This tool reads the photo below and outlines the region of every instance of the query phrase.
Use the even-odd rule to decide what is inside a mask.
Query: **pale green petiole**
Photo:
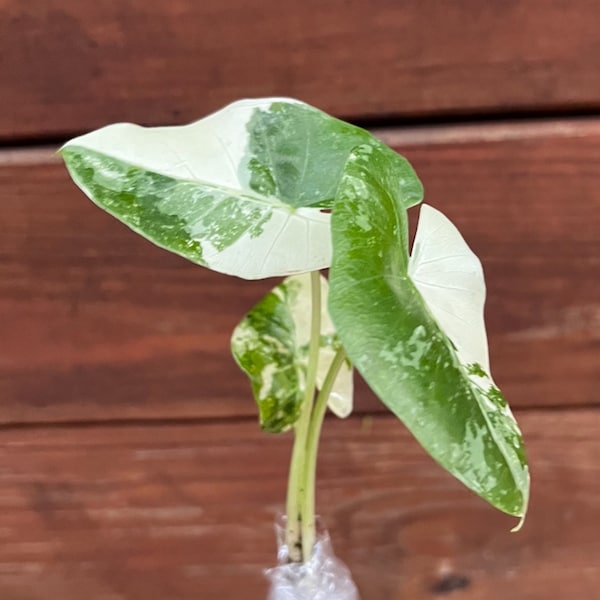
[[[329,368],[315,402],[316,377],[319,354],[321,323],[321,286],[319,272],[311,272],[311,331],[305,392],[300,416],[296,425],[288,485],[286,541],[290,562],[307,562],[311,556],[316,537],[315,508],[315,486],[317,457],[320,434],[330,395],[337,376],[346,358],[345,350],[339,348]]]
[[[346,358],[345,350],[341,346],[335,355],[316,400],[309,425],[306,449],[305,472],[305,490],[301,509],[302,517],[302,544],[304,560],[310,558],[315,541],[316,524],[315,519],[315,491],[317,459],[320,436],[330,394],[339,372]]]
[[[287,508],[286,543],[288,548],[289,558],[292,562],[302,562],[303,557],[301,533],[303,528],[302,515],[301,509],[303,504],[303,499],[306,492],[304,480],[307,442],[315,393],[321,326],[321,290],[320,275],[318,271],[312,271],[311,276],[311,332],[309,346],[309,354],[304,397],[299,418],[295,426],[294,439],[288,484],[287,497]]]

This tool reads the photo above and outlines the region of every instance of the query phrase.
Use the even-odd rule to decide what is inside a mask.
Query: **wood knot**
[[[432,585],[431,590],[434,594],[439,595],[449,594],[457,590],[464,589],[470,586],[470,579],[463,575],[450,573],[441,577]]]

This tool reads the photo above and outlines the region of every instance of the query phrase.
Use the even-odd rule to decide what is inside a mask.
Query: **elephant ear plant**
[[[272,598],[357,598],[346,568],[332,556],[326,540],[315,533],[315,476],[320,429],[328,406],[340,418],[352,412],[352,368],[356,368],[381,401],[405,424],[426,451],[443,467],[494,507],[523,520],[528,503],[529,479],[520,431],[501,393],[491,378],[483,313],[486,288],[480,263],[451,222],[438,210],[422,204],[412,253],[408,241],[408,210],[422,201],[423,187],[407,161],[364,130],[338,120],[306,104],[288,99],[241,100],[193,124],[177,127],[145,128],[130,124],[114,124],[70,141],[60,150],[73,180],[96,204],[156,244],[209,269],[244,279],[285,278],[245,316],[232,335],[232,352],[237,363],[249,377],[263,430],[276,434],[292,429],[294,436],[279,567],[272,571]],[[328,281],[320,272],[329,268]]]

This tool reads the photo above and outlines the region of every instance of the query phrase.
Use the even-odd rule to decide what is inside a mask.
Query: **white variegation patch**
[[[235,102],[195,122],[180,126],[145,127],[130,123],[115,123],[75,138],[65,144],[63,148],[74,147],[85,148],[131,164],[149,171],[178,179],[205,183],[233,190],[248,189],[249,176],[244,163],[248,140],[247,126],[256,109],[268,110],[274,102],[305,104],[290,98],[270,97],[257,99],[246,99]]]
[[[249,230],[233,244],[221,250],[214,248],[208,241],[200,240],[204,258],[209,268],[219,272],[237,275],[245,279],[258,279],[270,276],[282,276],[305,272],[308,263],[311,271],[327,267],[331,261],[330,226],[330,215],[311,208],[299,208],[294,210],[287,206],[282,205],[273,209],[270,217],[262,226],[262,234],[253,240]],[[262,238],[265,243],[253,243],[251,253],[247,250],[252,242],[258,242]]]
[[[486,390],[492,383],[489,364],[488,346],[484,318],[484,309],[486,290],[481,262],[469,247],[454,224],[441,212],[424,203],[421,207],[418,226],[408,267],[408,273],[440,327],[452,342],[463,365],[478,365],[491,378],[475,377]]]

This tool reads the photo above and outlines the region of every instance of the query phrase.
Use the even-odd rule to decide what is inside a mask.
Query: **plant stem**
[[[311,554],[315,543],[316,535],[315,510],[316,472],[318,451],[320,436],[330,394],[340,369],[346,357],[344,349],[340,347],[332,361],[316,401],[309,425],[306,452],[304,479],[305,490],[302,500],[301,512],[302,516],[302,548],[304,560],[308,560]]]
[[[289,560],[293,562],[303,562],[302,526],[303,518],[301,510],[306,490],[304,480],[307,440],[314,400],[320,342],[321,322],[321,283],[319,271],[312,271],[311,276],[311,328],[304,396],[295,430],[287,493],[287,506],[286,543],[288,550]]]

